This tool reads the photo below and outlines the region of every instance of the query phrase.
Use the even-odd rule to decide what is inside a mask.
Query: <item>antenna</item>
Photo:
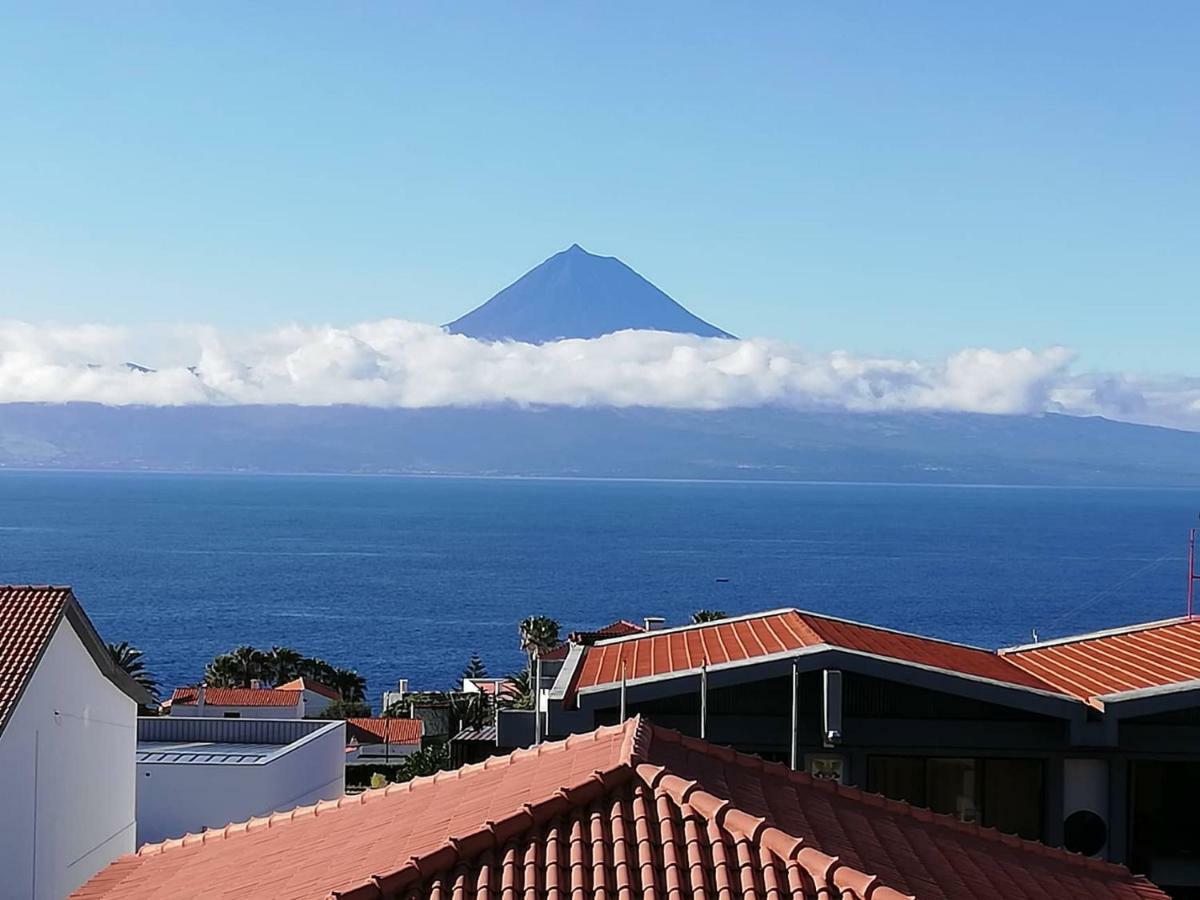
[[[1194,615],[1195,583],[1200,580],[1200,574],[1196,570],[1196,545],[1197,535],[1200,529],[1193,527],[1189,530],[1187,561],[1188,559],[1187,616],[1190,620]]]

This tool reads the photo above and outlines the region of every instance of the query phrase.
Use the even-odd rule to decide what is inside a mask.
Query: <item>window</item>
[[[233,712],[227,711],[223,713],[223,718],[240,718],[241,716],[240,712]]]
[[[868,790],[938,812],[953,815],[963,821],[978,823],[1030,839],[1040,839],[1042,832],[1043,804],[1043,761],[1036,759],[980,759],[976,758],[876,756],[868,760]]]

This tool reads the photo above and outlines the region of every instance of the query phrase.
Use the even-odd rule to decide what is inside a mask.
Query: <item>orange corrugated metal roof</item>
[[[0,585],[0,730],[5,725],[64,613],[72,594],[70,587]]]
[[[289,707],[298,705],[301,691],[297,690],[289,690],[270,688],[237,688],[205,687],[205,706],[270,707]],[[170,701],[172,705],[196,705],[198,696],[198,688],[194,686],[176,688]]]
[[[574,690],[618,683],[623,675],[631,680],[697,670],[703,665],[716,666],[826,645],[1039,690],[1057,690],[1039,678],[990,651],[795,610],[778,610],[770,612],[601,642],[587,649],[576,678]]]
[[[416,719],[382,717],[346,718],[347,739],[356,739],[360,744],[369,743],[421,744],[423,732],[423,721]]]
[[[999,651],[1000,656],[1062,691],[1084,699],[1090,699],[1116,693],[1166,686],[1200,679],[1200,619],[1181,618]]]
[[[333,897],[348,900],[388,900],[392,898],[624,896],[771,897],[896,900],[916,894],[924,900],[1044,900],[1165,900],[1166,894],[1122,867],[1081,857],[847,788],[634,720],[427,778],[156,845],[117,860],[75,893],[78,900],[148,900],[159,897],[296,898]]]

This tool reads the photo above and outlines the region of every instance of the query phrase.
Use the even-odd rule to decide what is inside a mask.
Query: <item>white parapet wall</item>
[[[137,844],[151,843],[287,810],[323,799],[335,799],[344,793],[346,743],[344,722],[334,721],[167,717],[139,720],[137,779]]]

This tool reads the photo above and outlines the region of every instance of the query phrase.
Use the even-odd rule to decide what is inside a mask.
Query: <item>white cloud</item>
[[[480,342],[419,323],[385,319],[344,328],[293,325],[266,333],[236,336],[203,326],[144,329],[0,322],[0,402],[91,401],[115,405],[262,404],[352,404],[405,407],[490,404],[653,406],[704,409],[772,404],[857,411],[959,411],[1026,415],[1054,411],[1200,429],[1200,379],[1156,380],[1129,374],[1073,374],[1073,354],[1065,348],[999,350],[968,348],[935,362],[856,356],[846,352],[811,354],[793,345],[764,339],[718,340],[654,332],[621,332],[593,340],[568,340],[542,345]],[[130,371],[127,360],[151,366],[152,372]]]

